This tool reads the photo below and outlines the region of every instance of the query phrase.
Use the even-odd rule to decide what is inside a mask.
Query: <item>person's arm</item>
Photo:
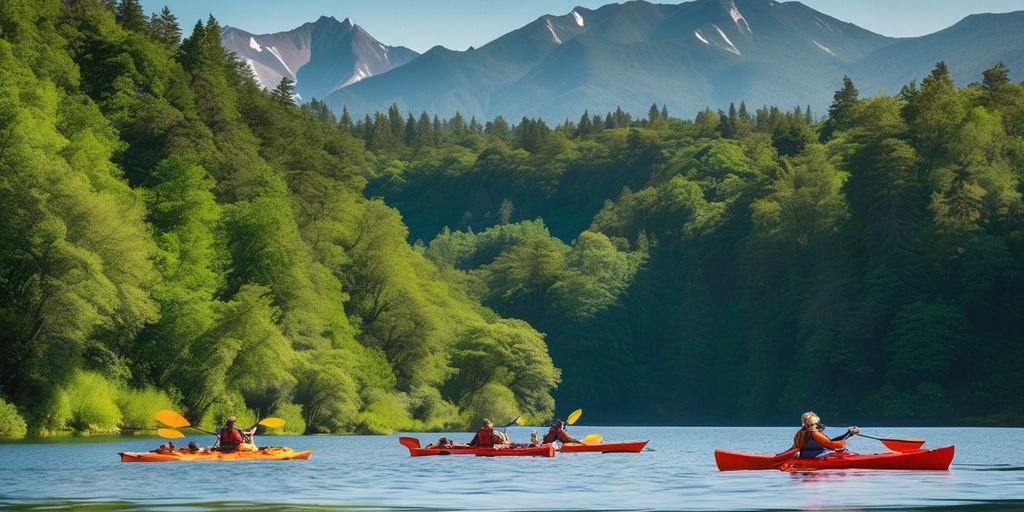
[[[832,439],[832,441],[838,441],[842,440],[844,441],[850,437],[859,433],[859,428],[855,426],[849,428],[847,432],[842,435]]]
[[[478,445],[478,442],[479,432],[474,435],[474,436],[472,440],[468,443],[468,446],[474,447]]]
[[[816,440],[825,448],[831,450],[842,450],[845,446],[845,437],[841,436],[835,439],[830,439],[822,433],[818,431],[814,431],[812,434],[815,440]]]
[[[564,443],[579,443],[579,441],[575,439],[570,436],[563,430],[559,430],[558,435],[559,439]]]

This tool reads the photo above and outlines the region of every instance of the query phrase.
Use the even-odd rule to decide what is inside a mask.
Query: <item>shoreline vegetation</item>
[[[169,9],[147,17],[137,0],[5,0],[0,6],[0,347],[0,438],[155,427],[153,411],[171,407],[210,431],[225,418],[284,417],[288,434],[464,430],[486,415],[499,423],[520,415],[537,425],[555,416],[557,403],[586,407],[593,422],[783,424],[810,407],[840,423],[1024,425],[1023,395],[1024,237],[1024,89],[1001,63],[958,89],[944,63],[894,96],[862,98],[851,80],[844,79],[827,114],[740,104],[681,120],[655,104],[643,118],[620,110],[553,125],[539,119],[485,121],[402,112],[399,107],[354,119],[346,109],[338,116],[317,99],[298,105],[288,79],[269,92],[258,86],[248,67],[222,48],[217,20],[199,21],[185,37]]]

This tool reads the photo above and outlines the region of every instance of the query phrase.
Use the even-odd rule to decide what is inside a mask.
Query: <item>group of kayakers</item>
[[[484,418],[481,423],[481,427],[466,446],[477,448],[499,447],[512,444],[506,433],[495,429],[493,423],[488,418]],[[529,446],[538,446],[542,444],[561,443],[579,443],[580,441],[569,435],[565,429],[565,420],[557,419],[550,427],[547,433],[541,438],[536,431],[532,433]],[[432,444],[427,448],[451,448],[457,446],[454,442],[446,437],[441,437],[437,443]]]
[[[830,453],[844,450],[846,440],[860,432],[859,428],[855,426],[851,427],[842,435],[830,438],[824,434],[826,427],[815,412],[810,411],[801,415],[802,427],[795,435],[790,451],[795,453],[797,458],[810,459],[826,456]],[[216,440],[209,449],[225,452],[258,450],[253,441],[256,427],[246,430],[237,429],[237,417],[231,416],[216,432]],[[484,418],[479,429],[466,446],[477,448],[500,447],[513,444],[505,432],[496,430],[491,420]],[[581,443],[576,439],[569,435],[565,428],[566,422],[562,419],[557,419],[542,438],[534,431],[531,436],[530,446],[557,443]],[[434,448],[451,448],[457,445],[446,437],[441,437],[438,442],[430,446]],[[156,453],[170,453],[176,449],[171,441],[157,448]],[[187,450],[193,454],[204,450],[191,441]]]
[[[830,438],[824,434],[826,427],[815,412],[809,411],[801,416],[802,427],[795,435],[791,451],[799,458],[809,459],[823,457],[831,453],[845,451],[845,443],[848,438],[858,434],[860,430],[855,426],[851,427],[842,435]],[[500,447],[512,444],[506,433],[495,429],[491,420],[484,418],[478,431],[466,446],[478,448]],[[576,439],[569,435],[565,428],[566,422],[561,419],[557,419],[542,438],[534,431],[531,437],[530,446],[555,443],[581,443]],[[427,448],[453,448],[457,443],[446,437],[441,437],[438,442]]]

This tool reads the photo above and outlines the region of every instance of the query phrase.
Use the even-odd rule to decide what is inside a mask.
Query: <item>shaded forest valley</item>
[[[5,0],[0,12],[0,435],[112,432],[153,426],[152,410],[175,407],[206,428],[234,413],[244,425],[267,414],[286,418],[285,434],[463,429],[485,415],[502,424],[520,414],[537,424],[569,408],[584,407],[588,423],[791,423],[808,408],[835,422],[1023,424],[1024,280],[1024,89],[997,63],[973,84],[953,84],[944,63],[894,96],[863,96],[843,77],[829,112],[735,105],[682,120],[656,105],[642,118],[625,112],[585,113],[577,121],[444,119],[392,109],[357,120],[314,99],[299,106],[287,79],[269,92],[220,43],[221,28],[212,17],[183,34],[170,10],[146,17],[135,0]]]

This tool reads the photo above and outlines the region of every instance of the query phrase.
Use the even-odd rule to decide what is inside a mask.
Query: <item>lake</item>
[[[239,510],[291,508],[377,510],[401,509],[462,510],[708,510],[960,508],[971,504],[985,510],[1024,510],[1024,495],[1024,429],[861,427],[866,435],[924,437],[929,448],[955,444],[958,452],[949,472],[839,470],[809,473],[761,472],[717,472],[713,458],[714,448],[761,452],[786,450],[795,428],[633,427],[573,427],[569,432],[577,437],[590,433],[603,434],[605,441],[650,439],[649,450],[638,454],[560,454],[554,458],[410,457],[394,436],[261,437],[263,444],[315,450],[310,461],[130,464],[121,463],[116,452],[152,450],[161,440],[156,438],[122,438],[93,442],[0,444],[0,508],[42,510],[74,506],[95,510],[195,510],[233,508]],[[884,451],[877,441],[855,437],[848,446],[859,454]],[[532,428],[509,428],[513,440],[527,440]],[[427,444],[440,434],[411,434]],[[471,434],[455,434],[455,440],[469,441]],[[208,436],[189,436],[208,445]],[[843,431],[834,427],[828,432],[836,435]]]

